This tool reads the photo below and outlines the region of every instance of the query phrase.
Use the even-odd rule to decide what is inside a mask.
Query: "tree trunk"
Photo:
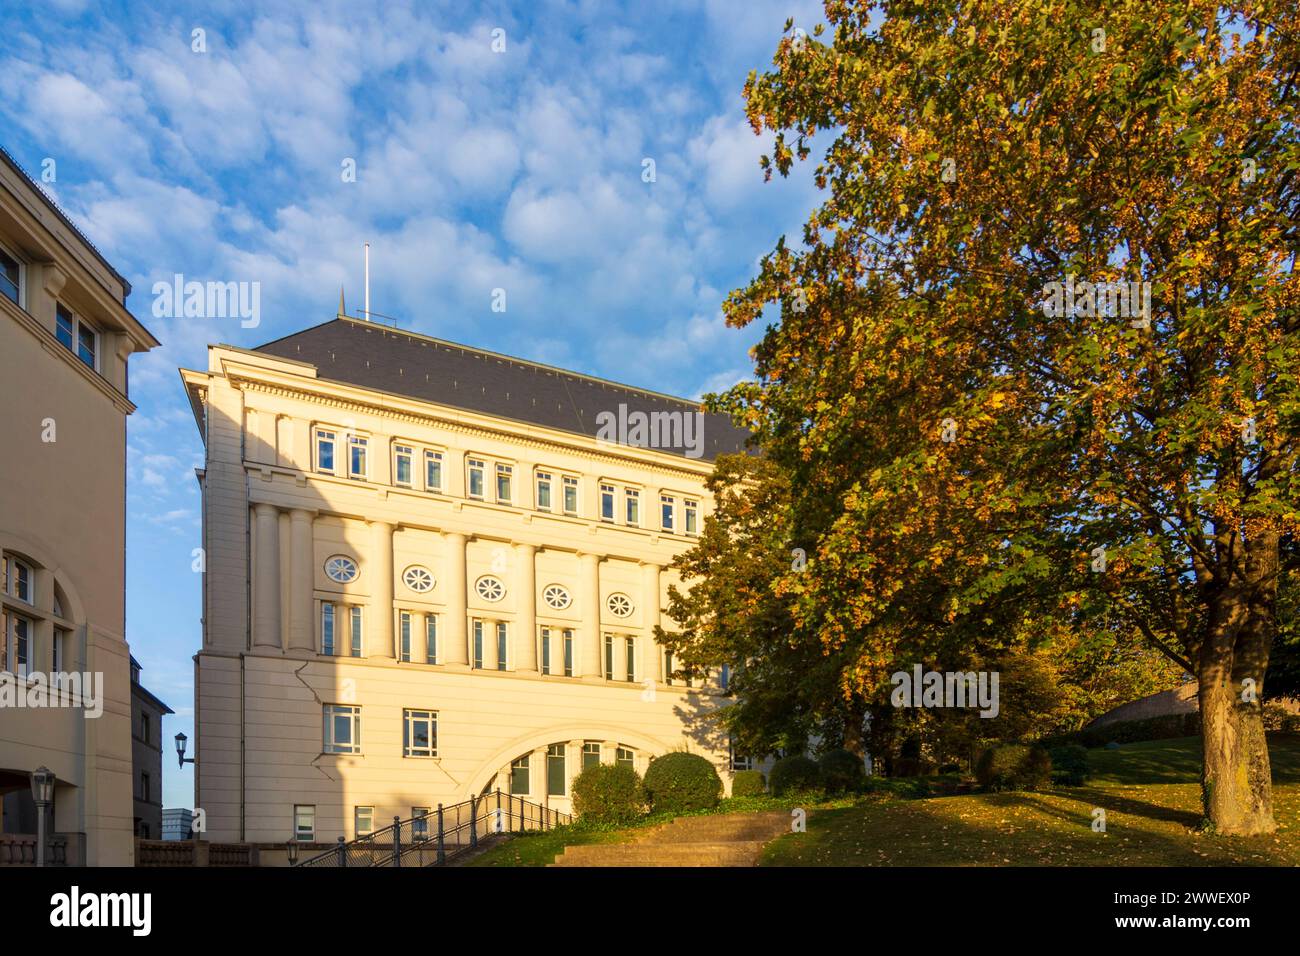
[[[1249,587],[1224,593],[1211,609],[1211,624],[1199,656],[1199,690],[1204,756],[1202,781],[1205,815],[1218,832],[1230,835],[1270,834],[1277,828],[1272,814],[1271,771],[1260,700],[1273,632],[1276,595],[1276,549],[1270,562],[1267,540],[1262,549],[1257,549],[1248,569]],[[1243,683],[1247,677],[1254,681],[1252,694]]]

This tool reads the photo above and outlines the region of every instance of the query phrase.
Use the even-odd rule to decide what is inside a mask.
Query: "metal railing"
[[[428,814],[403,820],[395,816],[393,824],[348,842],[339,836],[336,847],[297,863],[296,867],[418,867],[443,865],[478,846],[480,840],[499,835],[546,830],[571,823],[572,816],[529,801],[521,796],[502,793],[499,789],[449,806],[440,805]]]

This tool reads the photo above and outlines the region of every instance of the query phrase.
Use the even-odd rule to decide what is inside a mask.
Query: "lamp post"
[[[37,867],[45,867],[45,821],[46,811],[52,801],[52,794],[55,775],[47,768],[43,766],[31,773],[31,788],[34,802],[37,808],[38,815],[37,854]]]
[[[299,846],[296,838],[292,838],[286,841],[286,849],[288,861],[291,867],[296,866],[299,854]]]
[[[183,769],[185,763],[195,763],[195,758],[185,758],[186,745],[188,738],[184,733],[177,733],[175,736],[175,744],[178,756],[179,767]]]

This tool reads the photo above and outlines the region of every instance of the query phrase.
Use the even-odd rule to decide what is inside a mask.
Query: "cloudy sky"
[[[52,195],[135,288],[128,304],[164,346],[131,362],[131,396],[140,408],[129,422],[128,637],[148,685],[177,711],[165,731],[192,734],[192,656],[201,643],[199,590],[190,555],[201,539],[194,467],[202,462],[201,444],[177,375],[178,366],[203,368],[209,342],[251,347],[333,317],[344,285],[350,312],[362,307],[362,242],[371,242],[372,308],[412,330],[688,397],[725,387],[749,375],[748,351],[760,330],[727,330],[719,305],[784,233],[794,240],[816,194],[807,178],[764,184],[756,159],[768,147],[745,123],[741,93],[748,71],[769,66],[787,16],[808,31],[820,20],[818,4],[805,0],[471,3],[258,3],[163,4],[50,0],[5,14],[6,40],[0,55],[0,141],[32,175],[53,169]],[[245,329],[239,319],[158,318],[151,288],[178,273],[188,280],[261,283],[261,325]],[[167,764],[165,805],[190,806],[193,781]],[[505,289],[506,312],[492,311],[493,289]],[[355,181],[344,181],[347,160],[355,161]]]

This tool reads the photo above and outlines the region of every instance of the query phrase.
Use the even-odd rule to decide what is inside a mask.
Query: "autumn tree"
[[[758,380],[720,401],[754,429],[771,461],[790,476],[789,539],[808,549],[807,568],[774,581],[801,642],[841,661],[842,692],[872,694],[901,649],[940,640],[997,642],[1008,622],[1056,608],[1063,614],[1117,616],[1165,657],[1197,675],[1203,720],[1205,815],[1223,833],[1272,831],[1270,771],[1259,704],[1277,621],[1277,589],[1287,543],[1297,531],[1296,474],[1300,356],[1295,278],[1300,58],[1295,2],[1233,4],[1122,0],[1102,8],[1069,0],[825,4],[829,32],[786,29],[771,71],[746,83],[747,113],[756,133],[774,136],[767,171],[786,175],[828,137],[813,173],[825,199],[806,222],[802,247],[778,243],[752,282],[727,298],[727,321],[740,326],[780,309],[755,355]]]

